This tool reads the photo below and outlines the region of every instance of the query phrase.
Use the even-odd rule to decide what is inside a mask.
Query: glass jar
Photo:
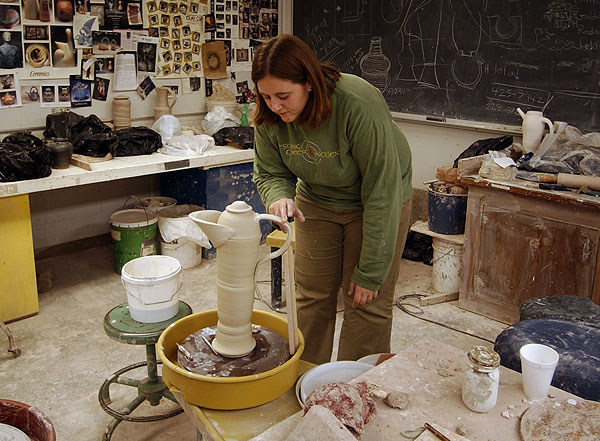
[[[500,357],[496,352],[484,346],[474,346],[469,351],[467,355],[469,367],[466,372],[462,389],[462,399],[465,405],[471,410],[475,412],[485,413],[494,408],[497,400],[499,381],[499,371]]]

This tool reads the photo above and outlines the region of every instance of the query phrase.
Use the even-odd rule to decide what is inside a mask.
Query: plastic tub
[[[168,320],[177,314],[179,303],[179,297],[178,292],[183,282],[183,275],[181,265],[178,260],[172,257],[157,255],[137,258],[125,264],[122,270],[121,277],[122,283],[126,290],[130,314],[134,320],[145,323],[153,323]]]
[[[211,409],[228,410],[244,409],[264,404],[282,395],[293,386],[297,379],[300,358],[304,349],[304,337],[299,331],[299,347],[293,356],[282,365],[259,374],[237,377],[216,377],[197,374],[181,368],[177,362],[177,343],[181,343],[189,335],[205,327],[217,325],[217,309],[192,314],[177,321],[163,331],[157,343],[157,353],[162,362],[162,378],[166,385],[173,391],[182,393],[186,402],[198,406]],[[271,312],[253,310],[251,322],[270,329],[288,339],[288,327],[287,320]]]

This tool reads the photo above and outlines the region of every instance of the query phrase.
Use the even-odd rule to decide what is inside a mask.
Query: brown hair
[[[286,34],[282,34],[263,43],[257,50],[253,57],[251,78],[255,85],[257,106],[253,118],[255,126],[265,123],[274,124],[278,122],[280,117],[269,109],[264,99],[259,92],[257,82],[268,75],[287,80],[300,84],[309,83],[312,87],[312,91],[302,112],[296,120],[296,124],[304,124],[313,129],[318,128],[330,115],[333,110],[330,95],[335,88],[340,75],[339,69],[330,63],[320,62],[310,47],[297,37]]]

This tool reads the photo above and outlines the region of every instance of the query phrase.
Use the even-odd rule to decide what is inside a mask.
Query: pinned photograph
[[[21,32],[16,32],[4,31],[1,35],[2,39],[0,42],[0,68],[12,69],[17,68],[23,68],[23,56],[22,45]]]
[[[88,80],[83,79],[79,76],[70,75],[70,93],[71,103],[72,107],[90,107],[92,104],[92,86],[93,82]]]
[[[94,54],[114,54],[120,49],[121,45],[121,35],[119,32],[107,31],[92,31],[93,46],[93,50]]]
[[[10,91],[0,91],[0,107],[13,107],[20,106],[20,103],[17,96],[17,92],[14,90]]]
[[[44,42],[45,43],[25,43],[25,60],[27,64],[31,67],[35,69],[50,66],[50,53],[49,44]]]
[[[106,101],[108,93],[110,80],[105,78],[96,77],[94,84],[94,88],[92,98],[96,100]]]
[[[93,44],[93,37],[92,32],[99,29],[98,21],[98,17],[92,16],[88,16],[76,15],[74,22],[74,30],[76,34],[75,39],[75,48],[92,48]]]
[[[25,40],[48,40],[49,38],[48,26],[35,26],[25,25],[24,28],[25,32],[24,33]]]
[[[58,67],[62,68],[67,67],[77,67],[77,53],[73,39],[73,27],[55,26],[51,26],[51,42],[52,64],[53,67]]]
[[[57,92],[58,102],[61,103],[69,103],[70,101],[70,86],[66,85],[58,85],[57,88]]]
[[[142,24],[141,7],[141,3],[127,3],[127,13],[128,23],[131,25],[138,25]]]
[[[157,52],[158,46],[157,42],[137,41],[137,67],[138,73],[150,73],[155,74],[156,70],[157,60]]]
[[[203,44],[202,47],[202,61],[205,77],[208,79],[214,79],[227,78],[227,70],[226,72],[227,63],[225,51],[225,45],[223,41],[211,41]]]
[[[21,95],[23,104],[34,103],[39,103],[41,98],[40,92],[39,90],[39,86],[35,85],[27,86],[21,86]]]
[[[42,107],[48,107],[43,104],[51,105],[55,103],[56,101],[56,87],[53,85],[42,85],[41,88],[41,97]]]
[[[136,89],[141,98],[144,99],[156,88],[155,84],[152,80],[150,76],[146,76]]]

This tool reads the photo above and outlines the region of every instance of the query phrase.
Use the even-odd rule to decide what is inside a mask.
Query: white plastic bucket
[[[458,292],[460,288],[460,284],[462,276],[462,266],[463,246],[455,243],[451,243],[440,238],[433,237],[432,242],[433,251],[432,286],[437,293],[450,294]]]
[[[137,258],[128,262],[123,266],[121,274],[121,281],[127,292],[127,299],[131,316],[134,320],[145,323],[153,323],[168,320],[176,315],[179,307],[179,297],[178,292],[183,282],[183,275],[181,265],[177,259],[169,256],[156,255]]]
[[[531,399],[543,399],[547,396],[555,370],[559,360],[559,354],[552,348],[548,346],[540,344],[526,344],[520,348],[519,354],[521,361],[523,388],[525,395]]]
[[[202,259],[202,247],[194,242],[184,238],[180,238],[170,242],[164,242],[161,238],[160,243],[160,251],[161,255],[166,255],[177,259],[181,265],[182,269],[187,269],[192,268],[200,264]]]

